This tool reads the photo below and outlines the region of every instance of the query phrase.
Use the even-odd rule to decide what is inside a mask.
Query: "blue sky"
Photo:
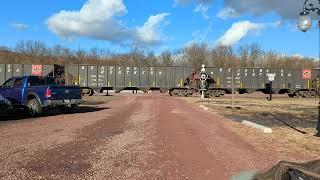
[[[18,40],[40,40],[45,42],[50,46],[58,44],[74,49],[80,48],[89,49],[93,47],[110,49],[117,52],[125,51],[136,45],[146,47],[157,52],[164,50],[174,50],[185,46],[193,42],[205,42],[213,47],[219,44],[230,45],[236,48],[240,45],[254,43],[259,43],[264,50],[274,50],[286,54],[296,54],[307,56],[317,57],[319,48],[318,31],[315,25],[310,31],[303,33],[296,29],[296,18],[299,13],[301,1],[297,0],[284,0],[279,3],[275,0],[266,1],[256,0],[249,1],[254,3],[250,4],[245,0],[167,0],[159,1],[137,0],[75,0],[71,1],[59,0],[30,0],[26,1],[16,0],[2,2],[0,9],[0,45],[13,47]],[[283,8],[287,4],[290,8]]]

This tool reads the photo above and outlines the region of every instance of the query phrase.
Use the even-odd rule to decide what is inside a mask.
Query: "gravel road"
[[[251,144],[246,143],[238,136],[231,131],[225,123],[225,119],[213,113],[205,112],[181,99],[160,95],[145,95],[131,96],[123,95],[108,103],[91,106],[82,107],[81,112],[77,114],[47,116],[33,119],[13,120],[0,123],[0,179],[7,179],[227,179],[240,171],[262,169],[268,167],[281,159],[271,150],[259,151]],[[305,159],[297,154],[296,160]]]

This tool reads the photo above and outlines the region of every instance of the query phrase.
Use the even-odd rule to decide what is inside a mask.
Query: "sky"
[[[164,0],[160,1],[140,0],[74,0],[70,1],[60,0],[30,0],[26,1],[17,0],[3,1],[0,7],[0,46],[14,47],[19,40],[39,40],[45,42],[49,47],[58,44],[73,49],[107,48],[115,52],[124,52],[136,46],[147,48],[158,53],[164,50],[174,51],[194,43],[206,42],[210,47],[225,45],[237,48],[242,45],[257,43],[266,51],[272,50],[287,55],[296,55],[310,57],[318,57],[319,51],[319,32],[315,22],[310,30],[304,33],[298,30],[296,25],[298,16],[302,9],[303,0],[214,0]]]

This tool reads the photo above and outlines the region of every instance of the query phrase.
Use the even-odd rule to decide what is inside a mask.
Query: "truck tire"
[[[27,111],[30,116],[34,117],[39,116],[42,112],[42,108],[40,102],[35,98],[30,100],[27,103]]]

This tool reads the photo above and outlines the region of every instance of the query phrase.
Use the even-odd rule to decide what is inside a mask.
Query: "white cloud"
[[[242,14],[247,13],[251,13],[255,15],[260,15],[272,12],[274,12],[281,16],[282,18],[287,19],[296,19],[302,9],[303,5],[303,1],[297,0],[267,0],[269,1],[263,0],[249,0],[251,1],[245,0],[224,0],[225,2],[226,7],[229,7],[235,10],[237,13]],[[315,0],[310,0],[313,1],[317,1]]]
[[[299,0],[223,0],[225,7],[217,14],[221,17],[226,18],[231,18],[237,15],[238,16],[248,13],[255,15],[262,15],[268,13],[276,13],[284,19],[296,19],[301,11],[303,7],[303,2],[305,1]],[[207,4],[209,8],[213,1],[214,0],[174,0],[175,4],[180,5],[190,4],[193,1],[199,4]],[[318,0],[309,0],[309,3],[318,4]]]
[[[235,44],[241,40],[243,38],[251,31],[258,31],[266,27],[266,25],[262,23],[253,23],[249,21],[239,21],[241,22],[234,23],[231,28],[226,31],[224,35],[217,40],[215,44],[217,45],[226,46],[231,46]]]
[[[224,8],[218,12],[217,17],[218,17],[225,20],[226,19],[238,17],[239,15],[233,8],[229,7],[226,7]]]
[[[208,14],[207,13],[213,0],[174,0],[174,5],[173,3],[174,8],[176,6],[185,6],[190,4],[195,1],[197,4],[193,11],[196,13],[200,13],[203,17],[204,19],[208,20],[210,18]]]
[[[209,17],[207,13],[209,9],[209,6],[210,5],[201,3],[199,4],[195,7],[194,12],[198,13],[202,13],[200,14],[202,15],[204,19],[209,19]]]
[[[255,23],[245,20],[247,21],[241,21],[233,24],[230,29],[227,30],[222,37],[219,38],[215,43],[216,46],[220,46],[218,45],[225,46],[231,46],[237,43],[251,32],[258,32],[263,29],[266,28],[275,28],[281,25],[282,23],[282,21],[278,21],[269,23]]]
[[[142,27],[138,28],[138,33],[139,37],[138,40],[146,43],[151,44],[157,43],[164,39],[164,35],[161,33],[161,29],[162,23],[168,15],[171,15],[168,13],[161,13],[161,14],[150,16],[148,20]]]
[[[53,15],[47,19],[47,25],[50,31],[63,38],[70,39],[77,37],[85,37],[109,41],[110,42],[119,44],[126,43],[145,43],[143,44],[155,43],[161,41],[161,32],[155,28],[160,27],[165,18],[169,14],[165,13],[149,17],[149,20],[141,27],[131,28],[127,27],[119,20],[116,18],[126,15],[128,11],[122,0],[88,0],[79,11],[67,11],[63,10]]]
[[[213,30],[213,24],[211,21],[208,26],[206,28],[194,31],[192,34],[192,42],[199,43],[204,42],[206,41],[208,36]]]
[[[11,25],[10,23],[11,27],[15,28],[17,30],[21,30],[21,31],[29,29],[30,26],[22,23],[11,23]]]
[[[303,1],[301,0],[266,0],[249,0],[251,1],[245,0],[224,0],[224,3],[225,7],[221,12],[225,13],[229,11],[230,18],[234,17],[231,15],[239,15],[249,13],[255,15],[262,15],[268,13],[275,13],[277,14],[284,19],[296,19],[303,8]],[[314,4],[318,4],[318,0],[310,0],[309,2]],[[229,16],[224,16],[227,17]]]

